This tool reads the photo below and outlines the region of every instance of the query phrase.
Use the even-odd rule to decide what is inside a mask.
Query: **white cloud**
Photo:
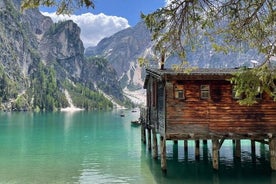
[[[80,36],[84,44],[85,49],[86,48],[90,46],[94,46],[102,39],[110,36],[117,32],[126,28],[130,26],[129,25],[127,19],[121,17],[113,16],[108,16],[102,13],[100,14],[95,15],[91,13],[87,13],[80,15],[56,15],[56,13],[41,12],[43,15],[51,17],[54,22],[56,22],[66,20],[73,20],[81,29],[81,34]]]
[[[172,0],[165,0],[165,6],[169,5],[170,3],[171,5]]]

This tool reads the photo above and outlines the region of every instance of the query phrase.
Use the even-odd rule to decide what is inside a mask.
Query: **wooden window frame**
[[[207,100],[205,99],[210,99],[211,94],[210,93],[210,85],[200,85],[200,99]]]
[[[180,85],[176,84],[174,87],[174,98],[177,99],[185,99],[186,98],[184,85]],[[183,95],[180,95],[181,94]]]

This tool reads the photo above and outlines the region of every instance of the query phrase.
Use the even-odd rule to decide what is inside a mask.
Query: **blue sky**
[[[167,0],[94,0],[95,5],[95,9],[90,9],[84,8],[77,10],[70,16],[58,16],[54,13],[54,9],[50,8],[41,7],[40,10],[44,15],[49,16],[56,22],[62,20],[66,20],[70,19],[77,23],[81,29],[81,38],[83,41],[85,47],[94,46],[102,39],[106,37],[110,36],[119,31],[126,28],[135,26],[141,20],[140,15],[142,13],[147,14],[152,12],[159,8],[165,6]]]
[[[96,6],[94,10],[91,11],[94,13],[103,13],[107,15],[114,15],[126,18],[131,26],[133,26],[137,24],[137,22],[141,20],[140,17],[141,12],[146,13],[150,13],[161,7],[165,4],[164,0],[95,0],[95,6]]]
[[[95,9],[88,8],[83,8],[75,11],[74,14],[78,15],[89,12],[93,14],[98,14],[102,13],[106,15],[122,17],[127,19],[130,26],[134,26],[141,20],[140,16],[141,12],[145,14],[150,13],[161,7],[165,5],[166,1],[162,0],[94,0],[95,5]],[[45,7],[41,7],[40,10],[44,12],[54,12],[55,10],[56,9]]]

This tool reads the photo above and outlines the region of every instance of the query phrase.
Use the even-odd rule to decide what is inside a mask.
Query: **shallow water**
[[[141,141],[140,127],[131,127],[130,121],[138,119],[139,113],[125,110],[125,117],[120,117],[121,111],[99,112],[89,112],[81,111],[73,113],[64,112],[48,113],[14,113],[0,112],[0,183],[118,183],[183,183],[188,184],[192,183],[239,184],[265,183],[270,184],[276,183],[276,174],[270,171],[268,147],[262,144],[256,143],[256,156],[252,158],[249,141],[242,141],[242,156],[240,160],[232,158],[234,153],[231,141],[225,141],[220,152],[220,168],[218,172],[212,169],[211,142],[206,145],[201,145],[200,159],[196,160],[194,156],[194,141],[189,141],[188,153],[184,153],[183,141],[179,141],[177,145],[167,140],[167,174],[162,173],[160,166],[160,159],[155,160],[151,158],[151,153]]]

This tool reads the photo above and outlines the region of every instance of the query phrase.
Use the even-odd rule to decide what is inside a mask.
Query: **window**
[[[201,94],[201,99],[209,99],[210,97],[210,86],[208,85],[201,85],[200,88],[201,92],[200,96]]]
[[[174,90],[174,94],[176,95],[174,95],[176,99],[185,99],[185,93],[184,86],[182,85],[175,85]]]

